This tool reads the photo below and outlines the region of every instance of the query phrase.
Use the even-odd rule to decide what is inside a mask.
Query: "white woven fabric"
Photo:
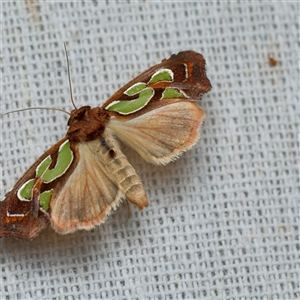
[[[175,162],[165,167],[156,167],[148,164],[131,152],[127,152],[144,184],[151,205],[142,212],[131,206],[131,215],[128,219],[126,205],[122,205],[105,223],[91,232],[83,231],[61,237],[48,228],[32,242],[6,238],[1,240],[1,299],[299,299],[299,59],[299,1],[222,1],[216,2],[110,1],[2,1],[2,82],[1,105],[2,113],[22,108],[41,106],[71,110],[63,42],[68,44],[75,102],[79,107],[83,105],[99,106],[115,91],[141,72],[171,54],[190,49],[202,53],[207,61],[207,73],[213,87],[212,91],[203,97],[201,105],[207,113],[200,142]],[[48,148],[65,135],[67,115],[56,111],[32,110],[2,116],[1,164],[2,172],[1,199],[29,166]],[[270,56],[279,62],[276,66],[270,66]]]

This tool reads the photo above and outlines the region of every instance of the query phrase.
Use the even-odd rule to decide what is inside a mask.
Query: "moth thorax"
[[[69,128],[67,132],[67,136],[70,141],[77,142],[86,142],[94,140],[102,137],[105,127],[108,122],[110,117],[108,113],[103,109],[99,107],[92,108],[88,106],[84,106],[79,109],[76,109],[72,111],[68,122]]]

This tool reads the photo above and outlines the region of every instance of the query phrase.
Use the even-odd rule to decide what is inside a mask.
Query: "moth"
[[[142,73],[119,90],[100,107],[85,106],[73,109],[70,114],[66,135],[41,156],[17,182],[11,190],[0,203],[0,236],[12,236],[28,239],[34,238],[49,225],[59,234],[68,234],[80,229],[89,230],[104,222],[110,213],[117,208],[121,201],[125,200],[137,206],[140,210],[149,205],[144,187],[138,175],[121,150],[120,143],[125,143],[141,155],[144,160],[155,165],[166,165],[195,144],[199,138],[199,131],[206,114],[195,101],[212,89],[205,70],[205,61],[202,55],[193,51],[184,51],[165,59]]]

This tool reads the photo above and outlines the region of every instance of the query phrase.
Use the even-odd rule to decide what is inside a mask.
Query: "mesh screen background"
[[[299,34],[299,2],[287,1],[221,1],[215,2],[109,1],[48,2],[29,0],[2,2],[2,78],[1,113],[22,108],[42,106],[71,110],[63,42],[67,42],[68,46],[74,97],[77,105],[99,106],[119,88],[141,72],[171,54],[184,50],[192,49],[203,54],[207,63],[207,74],[213,86],[213,90],[202,98],[201,105],[207,114],[202,130],[202,139],[178,160],[164,167],[151,166],[132,152],[125,150],[145,186],[150,205],[141,212],[132,206],[129,219],[125,203],[101,226],[90,232],[82,231],[64,236],[56,235],[50,227],[32,242],[6,238],[1,240],[1,299],[251,299],[299,299]],[[26,169],[47,149],[65,135],[67,114],[47,110],[30,110],[1,117],[1,161],[2,175],[0,197],[4,196]],[[279,62],[276,66],[270,66],[270,56]]]

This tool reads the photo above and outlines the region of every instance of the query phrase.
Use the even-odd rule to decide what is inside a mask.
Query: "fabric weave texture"
[[[149,67],[174,53],[190,49],[203,54],[207,64],[207,74],[214,89],[199,102],[207,115],[201,131],[201,138],[197,145],[174,162],[164,167],[151,166],[129,149],[125,151],[145,186],[150,206],[141,211],[132,206],[129,218],[126,204],[122,204],[109,218],[107,222],[91,231],[81,231],[65,236],[57,235],[50,227],[32,242],[8,238],[1,239],[1,264],[0,299],[299,299],[299,119],[299,1],[293,1],[140,1],[29,1],[2,1],[2,75],[1,114],[23,108],[45,107],[71,110],[63,42],[67,42],[75,102],[78,107],[85,105],[99,106],[120,87]],[[1,177],[0,198],[4,197],[17,180],[43,152],[64,136],[67,129],[67,115],[58,111],[44,110],[29,110],[1,116]]]

